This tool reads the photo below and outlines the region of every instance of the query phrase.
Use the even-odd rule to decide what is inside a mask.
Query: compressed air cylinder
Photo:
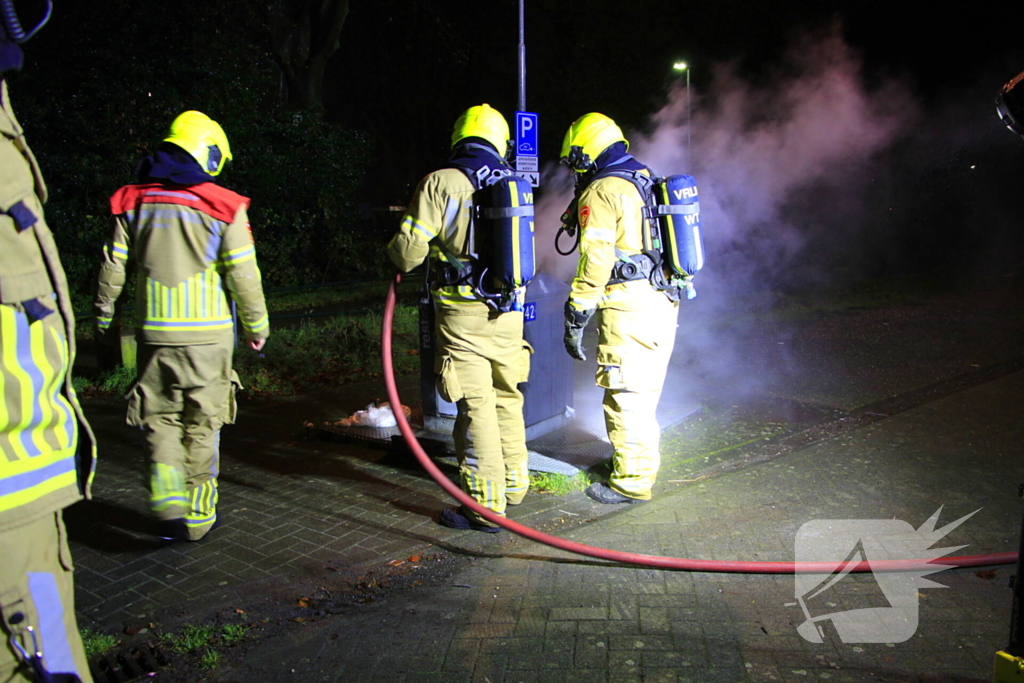
[[[489,268],[488,277],[493,278],[509,289],[525,286],[535,276],[534,224],[533,188],[527,180],[517,176],[508,176],[478,191],[481,196],[479,203],[480,212],[477,230],[479,241],[484,248],[485,259]]]
[[[658,218],[663,242],[662,249],[664,257],[674,273],[683,276],[692,276],[702,268],[704,263],[704,247],[700,229],[700,219],[698,193],[695,179],[689,175],[682,174],[670,176],[657,186],[658,198]]]

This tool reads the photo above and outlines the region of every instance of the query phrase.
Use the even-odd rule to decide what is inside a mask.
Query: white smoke
[[[716,64],[707,93],[678,83],[669,90],[666,105],[652,116],[647,131],[626,131],[632,154],[662,175],[690,173],[697,181],[708,264],[696,278],[698,299],[682,303],[674,371],[691,381],[699,376],[713,384],[752,389],[766,380],[764,367],[784,366],[788,360],[773,349],[768,359],[740,358],[749,345],[737,343],[747,332],[723,321],[735,317],[738,307],[759,297],[771,297],[771,286],[829,272],[828,254],[853,248],[869,185],[872,159],[899,139],[917,115],[915,102],[902,85],[893,81],[869,88],[865,85],[858,56],[834,31],[796,43],[772,77],[755,84],[738,76],[735,64]],[[549,255],[553,229],[571,196],[567,171],[545,172],[546,192],[537,207],[538,242],[543,268],[568,282],[577,258]]]

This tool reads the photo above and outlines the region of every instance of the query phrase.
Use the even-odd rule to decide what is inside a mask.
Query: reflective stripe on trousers
[[[610,485],[613,490],[634,498],[649,499],[660,464],[660,428],[657,422],[656,413],[674,344],[677,327],[678,304],[662,295],[648,299],[643,310],[628,311],[606,308],[601,310],[596,382],[605,389],[603,408],[607,432],[614,449]]]
[[[8,641],[12,634],[26,651],[32,651],[33,641],[25,627],[31,626],[35,632],[38,645],[43,654],[43,666],[52,673],[76,673],[84,683],[92,683],[74,612],[73,568],[61,512],[46,515],[34,521],[0,533],[0,545],[5,555],[0,567],[0,654],[0,681],[34,681]]]
[[[460,477],[463,489],[482,505],[499,514],[504,514],[507,503],[518,504],[525,495],[529,483],[522,394],[517,385],[528,378],[530,347],[523,339],[523,316],[522,312],[494,313],[481,306],[471,312],[440,307],[437,316],[439,379],[442,396],[457,403],[458,411],[453,435],[460,464]]]

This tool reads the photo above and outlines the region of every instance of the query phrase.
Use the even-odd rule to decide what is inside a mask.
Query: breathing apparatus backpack
[[[447,286],[458,285],[472,285],[474,294],[494,310],[503,312],[524,310],[525,286],[535,277],[534,219],[533,188],[526,179],[514,175],[506,168],[492,169],[487,166],[472,166],[454,161],[450,167],[461,169],[473,184],[474,190],[468,238],[468,262],[456,257],[439,239],[436,244],[448,263],[439,271],[439,284]]]
[[[646,174],[641,171],[610,166],[598,171],[587,184],[603,177],[619,177],[629,181],[636,187],[644,201],[642,237],[643,249],[642,254],[630,255],[620,254],[608,284],[614,284],[639,279],[648,279],[655,289],[666,292],[671,299],[678,300],[684,291],[688,300],[696,297],[693,277],[704,265],[704,247],[701,235],[698,190],[693,176],[682,174],[664,178]],[[562,230],[573,235],[578,228],[578,194],[562,216]]]

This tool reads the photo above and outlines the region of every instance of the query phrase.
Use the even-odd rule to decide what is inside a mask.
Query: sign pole
[[[519,36],[518,57],[519,61],[518,70],[518,83],[519,87],[518,94],[518,111],[526,111],[525,101],[526,83],[525,85],[526,73],[525,46],[525,25],[524,0],[519,0]]]

